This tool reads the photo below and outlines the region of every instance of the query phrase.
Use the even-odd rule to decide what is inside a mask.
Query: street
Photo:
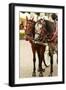
[[[20,61],[18,62],[20,62],[19,65],[19,74],[20,78],[31,77],[32,77],[33,65],[33,58],[32,54],[31,45],[29,42],[30,41],[20,40],[20,44],[19,42],[20,46],[20,50],[19,48],[20,52],[20,56],[18,57],[20,57]],[[57,76],[58,74],[58,66],[57,61],[57,57],[56,53],[53,57],[53,76]],[[49,77],[48,76],[50,72],[50,65],[49,67],[45,67],[44,64],[42,64],[42,67],[45,68],[45,72],[43,72],[43,76],[45,77]],[[36,77],[39,77],[39,72],[37,71],[38,67],[38,61],[37,52],[36,54]],[[46,51],[45,54],[45,60],[47,64],[50,64],[50,57],[48,57]]]

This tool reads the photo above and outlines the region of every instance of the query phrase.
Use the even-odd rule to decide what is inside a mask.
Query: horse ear
[[[28,22],[28,17],[26,15],[26,19]]]

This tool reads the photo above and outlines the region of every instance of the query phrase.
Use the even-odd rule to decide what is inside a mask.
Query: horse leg
[[[38,68],[38,72],[43,71],[44,73],[45,69],[42,68],[42,60],[44,64],[45,60],[44,62],[44,55],[43,53],[45,52],[42,53],[43,55],[41,55],[41,58],[39,54],[38,53],[39,63]],[[40,61],[40,59],[41,59],[41,60]],[[41,68],[41,69],[40,70],[40,68]]]
[[[57,58],[56,62],[58,65],[58,51],[55,51],[56,55],[57,53]]]
[[[49,56],[51,57],[50,64],[50,75],[48,76],[52,76],[53,70],[53,51],[51,50],[49,50]]]
[[[35,61],[36,63],[35,53],[33,56],[33,72],[32,76],[36,76],[36,72]]]
[[[36,69],[35,65],[36,61],[35,52],[35,48],[32,47],[33,55],[33,71],[32,76],[36,76]]]
[[[40,55],[39,51],[37,51],[39,63],[38,64],[38,71],[40,71],[41,64],[40,59]]]
[[[40,52],[37,52],[39,60],[38,70],[39,72],[39,76],[42,77],[43,76],[42,67],[42,58]]]
[[[42,56],[42,61],[46,67],[45,63],[44,54],[44,53],[43,51]],[[45,69],[43,68],[42,67],[42,71],[45,72]]]
[[[46,65],[44,56],[45,48],[46,46],[41,46],[40,54],[42,62],[43,62],[46,67]],[[42,68],[42,71],[45,72],[45,70],[46,69]]]
[[[42,63],[42,57],[40,55],[39,64],[39,76],[42,77],[43,75]],[[44,71],[45,71],[45,70],[44,69]]]
[[[51,64],[50,67],[50,74],[52,77],[53,69],[53,56],[53,55],[49,57],[51,57],[50,64]]]
[[[55,51],[57,55],[57,65],[58,63],[58,46],[56,44]]]

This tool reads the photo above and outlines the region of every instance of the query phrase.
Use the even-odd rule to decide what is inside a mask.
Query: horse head
[[[30,40],[34,38],[35,28],[35,21],[32,19],[28,19],[28,17],[26,17],[25,28],[24,27],[25,33],[25,38],[26,40]]]
[[[44,19],[41,19],[37,21],[35,25],[35,40],[38,40],[44,42],[45,40],[45,39],[47,32],[46,27],[46,23]]]

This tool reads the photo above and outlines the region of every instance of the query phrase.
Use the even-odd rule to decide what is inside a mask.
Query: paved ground
[[[20,70],[19,75],[20,73],[20,78],[28,77],[32,77],[33,66],[33,62],[32,58],[33,58],[32,54],[31,45],[28,41],[22,40],[20,40],[20,59],[19,72]],[[58,74],[58,66],[56,62],[56,53],[54,56],[53,62],[54,61],[53,67],[54,66],[53,70],[55,70],[53,72],[53,76],[57,76]],[[50,65],[49,67],[45,67],[44,64],[42,65],[44,69],[45,68],[45,72],[43,72],[43,76],[46,77],[49,75],[50,71]],[[39,75],[39,72],[37,71],[38,67],[38,58],[36,53],[36,77],[40,76]],[[45,54],[45,59],[47,63],[48,65],[50,61],[50,60],[47,56],[46,52]],[[48,62],[47,60],[48,58]]]

